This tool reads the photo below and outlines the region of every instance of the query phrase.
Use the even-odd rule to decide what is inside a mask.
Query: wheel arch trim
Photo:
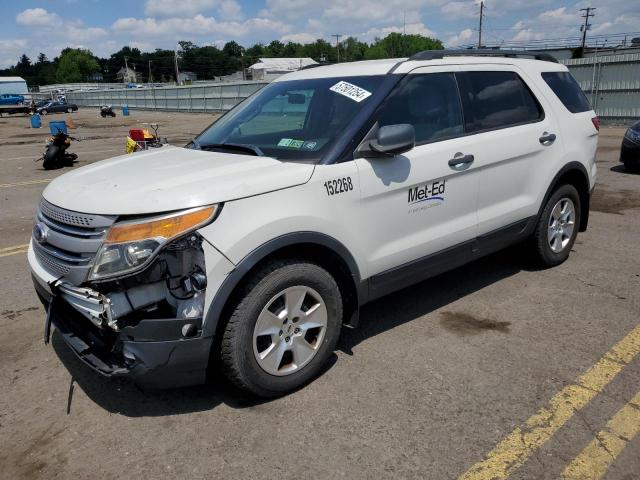
[[[579,172],[585,182],[586,188],[586,192],[578,188],[578,192],[580,196],[581,203],[580,208],[580,220],[579,231],[582,232],[587,229],[590,207],[590,178],[585,166],[581,163],[577,161],[573,161],[564,165],[556,174],[551,181],[540,205],[538,213],[539,218],[548,200],[559,184],[562,177],[572,172]]]
[[[253,250],[240,261],[226,278],[216,293],[206,314],[203,330],[203,337],[212,336],[216,334],[221,317],[229,300],[246,275],[259,263],[275,252],[284,248],[304,244],[314,244],[328,249],[344,261],[348,268],[355,287],[356,293],[359,299],[366,298],[367,292],[363,290],[367,284],[361,281],[360,271],[353,256],[346,246],[331,236],[317,232],[309,231],[300,231],[282,235],[270,240]]]

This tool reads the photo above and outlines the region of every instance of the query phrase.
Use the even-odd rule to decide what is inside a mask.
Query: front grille
[[[34,252],[38,260],[44,268],[52,273],[60,275],[65,275],[69,273],[70,267],[51,258],[45,254],[43,254],[37,246],[38,244],[34,243]]]
[[[90,227],[94,219],[93,216],[64,210],[54,206],[43,200],[41,201],[40,208],[41,213],[50,219],[67,224],[86,227]]]
[[[102,244],[108,230],[115,220],[116,216],[93,215],[81,213],[64,209],[51,204],[43,199],[39,207],[36,220],[40,228],[46,232],[45,238],[39,242],[33,237],[33,248],[37,258],[43,268],[58,277],[62,276],[68,283],[78,285],[85,281],[97,252]]]

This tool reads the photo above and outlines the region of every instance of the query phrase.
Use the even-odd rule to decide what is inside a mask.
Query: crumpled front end
[[[213,276],[213,287],[220,284],[234,266],[196,231],[169,242],[143,270],[124,276],[95,281],[90,280],[90,273],[103,239],[115,219],[81,214],[60,209],[42,201],[28,254],[36,289],[48,312],[45,338],[48,342],[50,325],[55,328],[78,358],[102,375],[132,377],[139,383],[151,386],[178,386],[202,383],[205,378],[212,338],[204,335],[203,330],[209,278]]]

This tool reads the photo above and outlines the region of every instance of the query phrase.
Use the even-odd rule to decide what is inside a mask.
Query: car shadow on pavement
[[[630,170],[625,167],[624,165],[620,164],[614,166],[610,168],[610,171],[617,173],[627,174],[630,175],[640,175],[640,167],[634,170]]]
[[[70,388],[67,412],[73,412],[73,392],[75,383],[95,403],[107,411],[130,417],[147,417],[176,415],[211,410],[221,404],[239,409],[253,407],[270,401],[273,399],[261,399],[244,392],[233,385],[220,373],[214,373],[205,385],[161,390],[143,389],[137,386],[132,382],[122,378],[106,378],[95,372],[77,358],[58,333],[54,331],[50,340],[55,352],[70,374]],[[323,374],[335,365],[337,357],[334,353],[319,375]]]
[[[486,287],[518,273],[523,270],[531,271],[536,269],[522,252],[522,245],[516,245],[453,270],[397,292],[366,305],[361,309],[359,325],[356,329],[343,329],[338,349],[349,355],[353,354],[352,349],[363,341],[421,317]]]
[[[523,257],[521,247],[516,246],[481,259],[373,302],[362,309],[358,329],[343,329],[337,349],[352,356],[354,347],[370,338],[421,317],[483,288],[524,270],[532,270],[529,264]],[[73,385],[77,384],[93,402],[110,412],[130,417],[165,416],[212,410],[221,404],[240,409],[256,406],[272,400],[256,398],[230,384],[221,374],[217,373],[205,385],[164,390],[153,390],[141,389],[131,382],[124,379],[102,377],[84,364],[72,353],[58,334],[53,332],[52,345],[57,355],[71,375],[68,412],[73,412]],[[334,353],[320,375],[332,368],[337,363],[337,357]]]

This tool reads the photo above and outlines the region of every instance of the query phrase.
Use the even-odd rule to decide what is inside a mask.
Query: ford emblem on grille
[[[46,226],[42,223],[38,223],[34,226],[32,234],[35,241],[41,244],[45,243],[47,239],[48,234],[48,230]]]

